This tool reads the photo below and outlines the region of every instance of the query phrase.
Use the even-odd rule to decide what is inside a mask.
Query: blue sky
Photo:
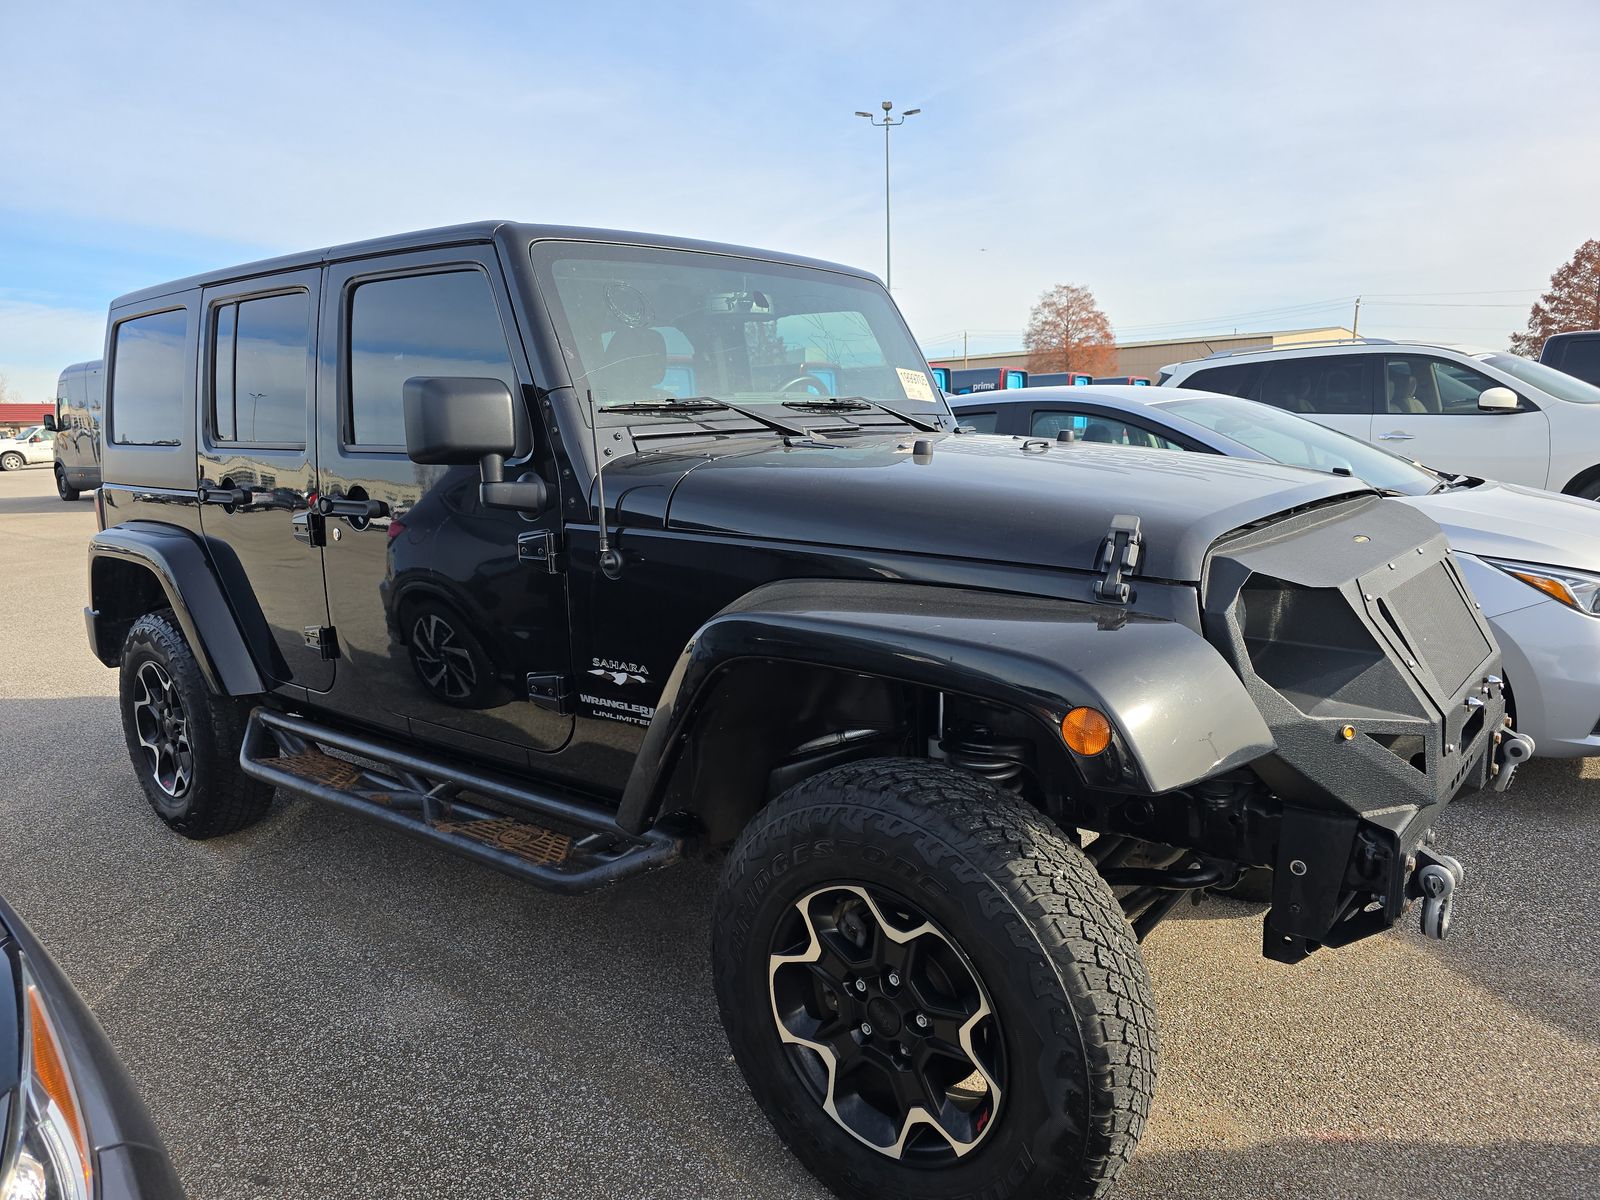
[[[953,352],[966,328],[976,350],[1015,347],[1037,294],[1058,281],[1090,286],[1124,339],[1348,322],[1351,299],[1363,294],[1362,332],[1502,345],[1552,271],[1600,229],[1600,6],[1590,0],[1319,5],[1085,0],[1044,3],[608,3],[36,4],[5,0],[0,9],[0,371],[26,399],[47,399],[62,364],[99,354],[105,304],[122,291],[230,262],[400,230],[491,216],[642,229],[779,248],[882,269],[882,137],[851,114],[886,99],[925,110],[895,134],[895,294],[930,355]]]

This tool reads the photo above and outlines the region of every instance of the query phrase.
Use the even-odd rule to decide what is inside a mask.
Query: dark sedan
[[[8,905],[0,899],[0,1200],[181,1200],[184,1193],[149,1116],[100,1027],[47,952]]]

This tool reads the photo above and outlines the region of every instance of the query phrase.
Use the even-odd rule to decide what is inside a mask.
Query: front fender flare
[[[740,660],[790,661],[877,677],[999,703],[1033,716],[1054,732],[1067,709],[1087,704],[1107,713],[1150,793],[1177,789],[1272,752],[1275,741],[1238,677],[1199,633],[1177,622],[1144,617],[1104,606],[999,593],[881,581],[804,581],[775,583],[756,589],[712,618],[689,641],[669,677],[625,789],[618,817],[623,828],[638,833],[652,823],[681,748],[693,734],[696,712],[720,672]]]

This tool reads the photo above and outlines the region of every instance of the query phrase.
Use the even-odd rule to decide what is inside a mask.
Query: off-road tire
[[[138,780],[152,808],[171,829],[188,838],[203,839],[235,832],[256,822],[266,813],[274,789],[242,773],[238,762],[248,709],[234,697],[213,695],[170,610],[163,610],[140,617],[131,627],[124,642],[119,693],[126,743]],[[140,740],[134,707],[140,694],[140,670],[152,662],[169,678],[189,725],[193,773],[182,795],[175,797],[163,790]]]
[[[1085,856],[1036,810],[971,775],[919,760],[877,759],[846,764],[805,780],[756,815],[729,854],[716,898],[712,939],[715,986],[724,1028],[751,1092],[787,1144],[809,1169],[843,1197],[878,1200],[1089,1198],[1104,1196],[1131,1155],[1146,1122],[1154,1088],[1158,1045],[1149,982],[1135,939],[1113,895]],[[777,1033],[771,984],[771,938],[798,899],[836,882],[907,895],[968,958],[992,1002],[1007,1065],[1007,1084],[985,1136],[963,1157],[932,1170],[889,1158],[842,1128],[807,1089]]]
[[[73,502],[78,500],[80,496],[79,490],[70,486],[67,481],[66,473],[63,467],[58,464],[54,469],[55,480],[60,499],[65,502]]]
[[[0,455],[0,471],[7,472],[21,469],[25,464],[25,460],[21,454],[13,451]]]

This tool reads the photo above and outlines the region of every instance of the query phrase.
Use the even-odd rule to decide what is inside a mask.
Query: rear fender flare
[[[1178,789],[1272,752],[1274,739],[1238,677],[1198,632],[1178,622],[1142,617],[1106,606],[963,589],[873,581],[802,581],[778,582],[756,589],[708,621],[687,644],[668,679],[625,789],[618,816],[622,827],[636,833],[652,824],[682,748],[695,736],[696,715],[721,673],[737,663],[760,660],[808,664],[994,702],[1031,716],[1058,739],[1060,718],[1073,706],[1090,705],[1107,714],[1136,777],[1136,790],[1153,793]]]
[[[108,666],[119,665],[126,626],[143,614],[119,609],[116,591],[119,564],[146,572],[155,582],[172,611],[210,689],[217,694],[252,695],[267,690],[261,672],[201,540],[189,531],[151,522],[132,522],[99,532],[88,545],[91,608],[86,612],[91,646],[97,657]],[[258,610],[257,641],[265,648],[271,639]]]

